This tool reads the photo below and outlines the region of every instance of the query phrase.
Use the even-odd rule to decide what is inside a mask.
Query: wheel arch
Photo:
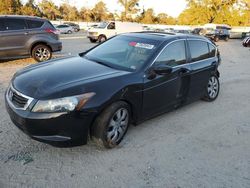
[[[45,45],[50,48],[50,49],[52,53],[52,48],[47,42],[41,41],[38,41],[34,42],[31,46],[30,51],[30,55],[32,55],[32,52],[34,48],[38,45]]]

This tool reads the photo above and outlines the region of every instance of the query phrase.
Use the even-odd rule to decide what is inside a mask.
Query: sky
[[[185,9],[186,5],[186,1],[184,0],[140,0],[139,2],[139,6],[142,11],[143,5],[145,9],[149,8],[153,8],[156,14],[161,13],[166,13],[171,16],[176,17]],[[99,0],[53,0],[53,2],[57,5],[58,5],[63,2],[67,1],[72,5],[76,6],[79,9],[84,6],[84,7],[93,8],[93,7]],[[122,8],[117,2],[119,0],[103,0],[106,4],[109,11],[114,12],[119,12],[123,9]],[[22,0],[25,2],[28,0]],[[42,0],[37,0],[38,2]]]

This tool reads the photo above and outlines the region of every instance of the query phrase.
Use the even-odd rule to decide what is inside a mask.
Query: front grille
[[[10,92],[14,93],[12,95],[12,100],[11,100],[14,105],[19,108],[24,108],[28,101],[28,99],[23,97],[19,95],[14,91],[10,90]]]
[[[9,101],[9,103],[10,103],[16,108],[25,110],[28,106],[32,100],[30,97],[24,95],[17,91],[12,87],[10,87],[7,93],[7,97]]]

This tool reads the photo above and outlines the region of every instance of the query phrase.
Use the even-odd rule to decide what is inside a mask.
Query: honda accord
[[[219,52],[215,44],[205,37],[185,34],[178,34],[154,32],[140,32],[134,33],[122,34],[112,38],[75,57],[67,57],[53,60],[29,66],[17,72],[13,77],[5,95],[6,108],[14,124],[33,139],[58,146],[69,146],[86,144],[89,137],[105,148],[113,148],[121,142],[130,124],[136,124],[153,117],[199,99],[203,99],[207,101],[214,101],[219,93],[219,76],[218,67],[221,60]]]

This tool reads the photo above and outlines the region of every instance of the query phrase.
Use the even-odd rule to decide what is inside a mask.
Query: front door
[[[161,53],[154,63],[151,68],[153,70],[155,65],[156,66],[160,64],[166,65],[172,67],[172,72],[168,74],[164,75],[155,75],[155,77],[150,77],[146,76],[144,80],[143,103],[143,113],[144,117],[152,116],[165,111],[172,108],[177,105],[185,99],[189,82],[189,77],[190,67],[187,63],[186,56],[186,44],[185,40],[179,40],[173,42],[165,47],[165,48]]]
[[[24,19],[14,18],[6,18],[5,21],[5,27],[6,27],[5,31],[1,32],[1,36],[2,40],[0,48],[2,48],[0,50],[4,53],[8,55],[20,55],[27,54],[27,49],[25,49],[25,44],[29,37],[28,35],[29,35],[26,23]]]

